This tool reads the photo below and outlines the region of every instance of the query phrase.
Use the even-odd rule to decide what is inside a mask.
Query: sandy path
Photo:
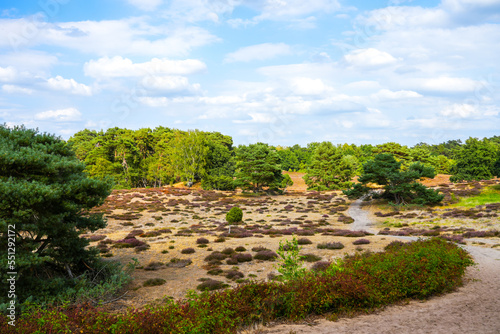
[[[469,269],[467,274],[468,282],[454,293],[432,298],[424,302],[412,301],[407,305],[401,306],[392,306],[373,314],[365,315],[350,319],[341,319],[335,323],[323,319],[318,321],[313,325],[281,325],[267,328],[259,333],[355,333],[359,334],[376,333],[410,333],[414,334],[427,333],[457,333],[496,334],[500,333],[500,251],[496,249],[468,246],[464,248],[471,253],[478,265]],[[361,201],[356,201],[348,212],[355,220],[351,228],[357,230],[361,229],[370,230],[371,222],[366,211],[360,208]]]

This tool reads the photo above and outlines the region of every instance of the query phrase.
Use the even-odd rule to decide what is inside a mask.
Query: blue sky
[[[260,141],[276,145],[289,145],[328,140],[334,143],[376,144],[393,141],[408,145],[424,142],[434,144],[449,140],[500,135],[500,0],[384,1],[300,0],[53,0],[14,1],[3,0],[0,9],[0,123],[21,124],[67,138],[85,128],[100,130],[115,126],[133,129],[161,126],[189,130],[218,131],[232,136],[237,145]]]

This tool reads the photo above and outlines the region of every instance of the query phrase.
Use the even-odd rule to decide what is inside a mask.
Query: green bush
[[[243,218],[243,214],[242,210],[238,207],[234,206],[236,207],[232,207],[226,215],[226,221],[229,223],[234,223],[241,222]]]

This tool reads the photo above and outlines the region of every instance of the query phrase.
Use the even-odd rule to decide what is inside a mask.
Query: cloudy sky
[[[500,0],[392,0],[386,1],[302,0],[3,0],[0,9],[0,123],[21,124],[68,138],[81,129],[105,129],[116,126],[134,129],[160,126],[221,132],[232,136],[237,145],[260,141],[278,145],[289,145],[328,140],[337,143],[375,144],[391,141],[412,145],[422,141],[433,144],[453,139],[500,135]]]

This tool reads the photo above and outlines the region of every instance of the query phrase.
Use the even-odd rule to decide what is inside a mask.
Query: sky
[[[376,1],[308,0],[2,0],[0,7],[0,122],[12,126],[21,124],[66,138],[85,128],[98,130],[116,127],[135,129],[161,126],[185,130],[217,131],[232,136],[236,145],[260,142],[285,146],[325,141],[336,143],[377,144],[391,141],[411,146],[421,142],[436,144],[454,139],[481,138],[500,134],[500,0]]]

